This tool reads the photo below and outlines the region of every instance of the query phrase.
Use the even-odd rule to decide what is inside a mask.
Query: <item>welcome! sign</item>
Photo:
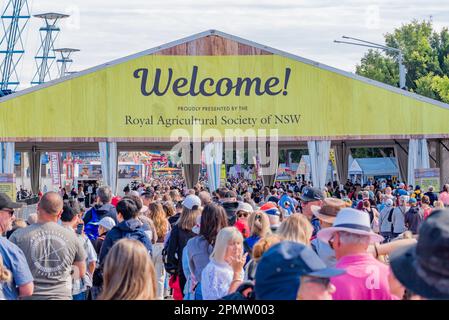
[[[279,55],[175,56],[151,54],[141,56],[75,75],[67,80],[35,87],[21,93],[0,99],[0,141],[73,141],[77,142],[118,141],[169,141],[175,129],[184,130],[186,136],[194,137],[194,125],[200,125],[202,132],[211,129],[226,137],[226,130],[240,130],[238,136],[249,137],[248,131],[258,132],[276,129],[279,140],[288,141],[307,141],[315,139],[371,139],[393,137],[407,138],[412,135],[448,137],[449,109],[399,92],[375,85],[317,65]],[[389,122],[378,114],[388,114]]]

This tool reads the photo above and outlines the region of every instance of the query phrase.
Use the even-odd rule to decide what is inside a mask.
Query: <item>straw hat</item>
[[[334,198],[325,198],[321,207],[312,205],[311,210],[316,217],[321,220],[328,223],[332,224],[334,221],[339,211],[347,206],[345,202],[342,200]]]

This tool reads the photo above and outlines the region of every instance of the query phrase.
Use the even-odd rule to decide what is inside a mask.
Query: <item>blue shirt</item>
[[[5,238],[0,236],[0,253],[3,259],[3,263],[6,268],[12,273],[12,280],[10,284],[5,283],[1,284],[0,287],[6,300],[17,300],[19,294],[18,287],[34,281],[23,251],[17,246]]]
[[[314,216],[313,218],[312,216],[311,223],[314,229],[312,235],[312,237],[315,237],[320,230],[321,228],[320,223],[318,218]]]
[[[253,235],[244,240],[244,243],[245,245],[245,243],[246,243],[248,247],[252,250],[255,244],[259,241],[261,237],[256,235]],[[249,262],[251,258],[250,254],[249,253],[247,257],[246,260],[245,265]],[[244,252],[250,252],[248,251],[244,244],[244,246]]]

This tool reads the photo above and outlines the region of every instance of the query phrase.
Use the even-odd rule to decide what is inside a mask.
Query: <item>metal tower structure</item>
[[[30,18],[28,0],[8,0],[1,17],[4,33],[0,41],[0,54],[5,54],[0,66],[1,77],[0,81],[0,97],[11,93],[16,90],[19,84],[19,77],[16,68],[24,53],[24,47],[22,37],[23,32]]]
[[[63,77],[69,74],[68,69],[69,63],[73,63],[73,61],[70,57],[72,53],[81,51],[79,49],[67,48],[62,48],[58,49],[54,49],[54,52],[57,52],[61,54],[61,58],[56,61],[62,65],[59,69],[59,73],[60,77]]]
[[[34,15],[34,17],[42,19],[45,21],[45,26],[39,29],[40,32],[41,44],[35,57],[36,64],[37,70],[35,74],[31,83],[32,85],[41,84],[51,79],[50,69],[56,57],[54,53],[54,43],[60,30],[61,29],[55,25],[61,19],[69,17],[69,15],[62,14],[58,13],[45,13],[43,14]]]

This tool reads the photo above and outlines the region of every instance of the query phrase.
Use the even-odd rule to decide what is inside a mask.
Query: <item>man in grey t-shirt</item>
[[[38,205],[38,223],[23,229],[18,230],[12,234],[10,240],[22,249],[25,255],[34,279],[34,294],[29,298],[33,300],[40,300],[44,299],[53,300],[72,300],[72,268],[76,277],[83,277],[86,271],[86,255],[83,247],[77,238],[75,233],[57,224],[62,212],[63,205],[63,201],[60,195],[55,192],[48,192],[43,196]]]

